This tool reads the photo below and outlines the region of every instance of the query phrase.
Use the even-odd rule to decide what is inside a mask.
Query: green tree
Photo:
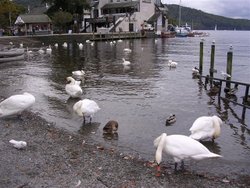
[[[54,26],[60,30],[60,32],[64,32],[67,31],[68,28],[67,28],[72,21],[73,17],[71,13],[62,11],[58,11],[57,13],[56,11],[52,17],[52,19]]]
[[[25,8],[24,7],[13,2],[9,0],[0,0],[0,28],[6,29],[14,25],[14,23],[17,17],[20,13],[24,13],[25,12]]]

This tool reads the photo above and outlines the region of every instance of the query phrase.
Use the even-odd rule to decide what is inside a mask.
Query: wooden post
[[[211,47],[211,52],[210,67],[210,71],[209,69],[210,73],[210,77],[214,78],[213,77],[214,69],[214,64],[215,50],[215,41],[213,41]]]
[[[200,46],[200,56],[199,67],[199,71],[200,75],[202,75],[203,67],[203,43],[204,39],[201,39]]]
[[[233,49],[231,45],[227,54],[227,75],[228,73],[231,77],[227,77],[227,80],[230,81],[231,81],[232,74],[232,64],[233,52],[232,51]],[[230,84],[231,86],[230,82],[227,82],[226,85],[226,87],[230,89]]]

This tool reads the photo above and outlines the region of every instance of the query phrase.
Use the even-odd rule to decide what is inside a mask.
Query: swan
[[[75,98],[79,98],[82,94],[82,90],[80,86],[81,81],[76,81],[74,78],[70,77],[65,78],[68,80],[66,81],[70,83],[66,84],[65,89],[67,94],[71,96],[69,97]]]
[[[23,141],[17,141],[12,139],[12,140],[9,141],[9,143],[13,144],[14,147],[18,149],[22,149],[26,147],[27,146],[27,142]]]
[[[175,114],[171,114],[166,120],[166,125],[169,125],[176,122],[176,118]]]
[[[69,47],[68,46],[68,45],[65,41],[63,44],[64,49],[65,48]]]
[[[171,68],[176,68],[178,64],[178,63],[171,60],[168,61],[168,66]]]
[[[45,51],[41,48],[37,51],[41,54],[43,54]]]
[[[124,40],[120,39],[116,42],[124,42],[122,41]]]
[[[211,152],[203,145],[199,142],[187,136],[183,135],[169,135],[168,137],[166,133],[162,133],[161,135],[154,140],[154,145],[156,148],[155,159],[158,165],[159,166],[162,160],[162,152],[164,152],[169,155],[173,157],[175,164],[175,170],[177,170],[178,161],[179,163],[180,161],[183,169],[184,167],[184,160],[187,159],[201,160],[203,159],[217,157],[222,157],[222,156]]]
[[[22,48],[24,47],[22,42],[21,44],[20,42],[19,47]]]
[[[210,138],[212,139],[212,141],[220,136],[221,130],[222,121],[218,116],[214,115],[215,116],[202,116],[196,119],[193,124],[189,130],[191,133],[190,137],[196,140],[204,140]]]
[[[81,43],[78,44],[79,49],[83,49],[83,44]]]
[[[117,132],[118,128],[118,122],[114,120],[110,120],[110,121],[106,123],[106,124],[103,128],[103,132],[105,133],[109,133],[113,134],[113,133]]]
[[[32,106],[35,102],[35,97],[31,94],[26,92],[22,94],[13,95],[6,99],[0,103],[0,118],[3,117],[9,116],[11,115],[20,114],[25,110]]]
[[[53,45],[57,48],[58,47],[58,43],[56,43]]]
[[[86,73],[82,70],[78,70],[76,71],[72,71],[72,75],[77,76],[84,76],[85,74]]]
[[[99,106],[98,105],[95,101],[88,99],[85,99],[81,100],[77,102],[73,105],[73,109],[75,113],[76,112],[79,116],[82,116],[84,120],[84,125],[85,123],[85,118],[88,117],[90,118],[90,124],[92,119],[92,118],[94,114],[100,110]]]
[[[46,50],[46,53],[51,54],[52,53],[52,49],[50,44]]]
[[[132,50],[128,48],[124,48],[124,50],[122,51],[130,53],[132,52]]]
[[[122,58],[123,62],[123,65],[126,66],[130,65],[131,64],[130,61],[126,61],[125,58]]]

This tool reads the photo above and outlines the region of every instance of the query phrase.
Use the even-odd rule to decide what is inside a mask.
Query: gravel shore
[[[21,117],[16,117],[5,119],[0,119],[1,138],[0,143],[0,162],[1,166],[0,171],[0,188],[31,188],[46,187],[53,188],[90,187],[117,187],[121,188],[130,187],[199,187],[246,187],[250,186],[249,176],[236,180],[224,179],[220,177],[213,177],[209,175],[186,171],[178,172],[173,172],[173,167],[168,164],[161,164],[161,173],[157,173],[155,164],[149,161],[122,154],[112,148],[106,148],[84,136],[83,135],[56,128],[53,123],[47,122],[36,114],[29,112],[24,112]],[[12,139],[19,140],[23,140],[27,142],[27,147],[23,149],[15,149],[8,141]]]

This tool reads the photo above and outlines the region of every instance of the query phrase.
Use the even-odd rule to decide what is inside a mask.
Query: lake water
[[[220,159],[206,160],[197,162],[191,161],[185,163],[188,169],[209,173],[231,176],[250,175],[250,133],[249,129],[250,123],[250,110],[246,109],[245,120],[241,120],[242,107],[222,101],[220,106],[217,102],[217,97],[210,97],[207,92],[197,79],[192,79],[192,68],[199,65],[199,45],[201,38],[195,37],[191,38],[149,39],[124,40],[113,45],[104,41],[96,42],[93,46],[85,43],[83,49],[79,49],[76,43],[69,43],[68,48],[63,48],[60,43],[58,49],[51,44],[53,49],[51,55],[38,53],[39,48],[47,46],[51,42],[43,41],[46,45],[38,44],[30,44],[29,49],[33,51],[23,62],[0,63],[0,97],[5,97],[26,91],[32,93],[36,98],[36,104],[32,107],[32,111],[37,113],[50,122],[54,122],[57,127],[88,136],[103,145],[118,149],[122,152],[149,160],[154,160],[155,149],[152,141],[163,132],[169,134],[179,134],[190,135],[189,129],[196,118],[206,115],[217,115],[221,117],[224,123],[222,127],[222,134],[213,144],[209,143],[204,144],[212,151],[224,156]],[[226,71],[227,55],[230,45],[233,45],[233,67],[232,80],[250,83],[250,31],[209,31],[210,35],[204,38],[204,68],[203,72],[206,76],[209,72],[211,44],[215,39],[215,68],[218,72],[215,77],[222,78],[220,71]],[[81,97],[94,100],[98,103],[101,109],[93,118],[92,125],[82,125],[83,120],[74,114],[72,108],[77,99],[70,99],[65,91],[66,77],[71,75],[71,71],[82,69],[86,72],[85,82],[81,84],[84,93]],[[102,129],[107,122],[112,119],[119,122],[118,138],[110,140],[104,137]],[[171,126],[165,126],[166,119],[171,113],[176,115],[177,121]],[[170,69],[167,65],[169,58],[179,63],[176,69]],[[241,101],[245,91],[245,87],[239,87],[236,100]],[[125,68],[122,64],[122,58],[131,61],[131,66]],[[164,163],[169,163],[173,166],[172,158],[164,155]],[[124,53],[123,48],[132,48],[132,53]]]

